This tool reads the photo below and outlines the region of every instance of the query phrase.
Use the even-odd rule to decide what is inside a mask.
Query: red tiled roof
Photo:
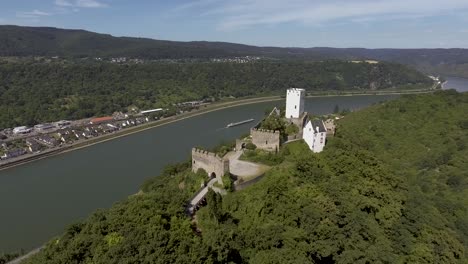
[[[90,120],[91,123],[99,123],[113,120],[113,117],[109,117],[109,116],[107,117],[103,117],[95,118]]]

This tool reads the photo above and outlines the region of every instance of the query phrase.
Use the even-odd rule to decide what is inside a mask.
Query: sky
[[[261,46],[298,47],[354,47],[377,48],[468,48],[468,0],[196,0],[192,1],[184,0],[0,0],[0,24],[31,26],[48,26],[62,28],[81,29],[118,36],[127,36],[182,41],[196,41],[200,40],[233,42]]]

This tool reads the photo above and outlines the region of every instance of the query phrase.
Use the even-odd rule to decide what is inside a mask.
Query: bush
[[[230,175],[225,175],[222,177],[222,181],[225,189],[226,190],[230,192],[234,191],[234,186],[232,178],[231,179]]]
[[[286,128],[285,131],[287,135],[293,135],[298,133],[299,132],[299,128],[294,124],[293,123],[289,124]]]
[[[254,150],[258,147],[256,145],[251,142],[248,142],[245,146],[246,149],[250,150]]]

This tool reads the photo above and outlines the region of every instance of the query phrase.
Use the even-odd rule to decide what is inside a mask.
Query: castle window
[[[268,141],[267,140],[265,144],[268,145]]]
[[[297,105],[295,105],[295,109],[297,109]]]

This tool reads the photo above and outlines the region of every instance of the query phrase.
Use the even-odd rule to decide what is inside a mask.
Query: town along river
[[[234,107],[205,114],[88,147],[5,170],[0,171],[0,252],[7,252],[23,248],[28,250],[39,246],[52,237],[61,233],[66,226],[85,217],[98,208],[106,208],[129,195],[136,193],[144,180],[159,174],[165,165],[189,159],[192,147],[197,146],[211,147],[223,141],[232,140],[248,132],[253,123],[246,124],[225,129],[227,124],[253,118],[257,121],[263,117],[266,110],[270,110],[275,106],[282,106],[285,101],[277,101]],[[306,111],[315,114],[331,113],[335,108],[355,110],[381,101],[388,100],[397,96],[344,96],[342,97],[310,98],[306,100]]]

